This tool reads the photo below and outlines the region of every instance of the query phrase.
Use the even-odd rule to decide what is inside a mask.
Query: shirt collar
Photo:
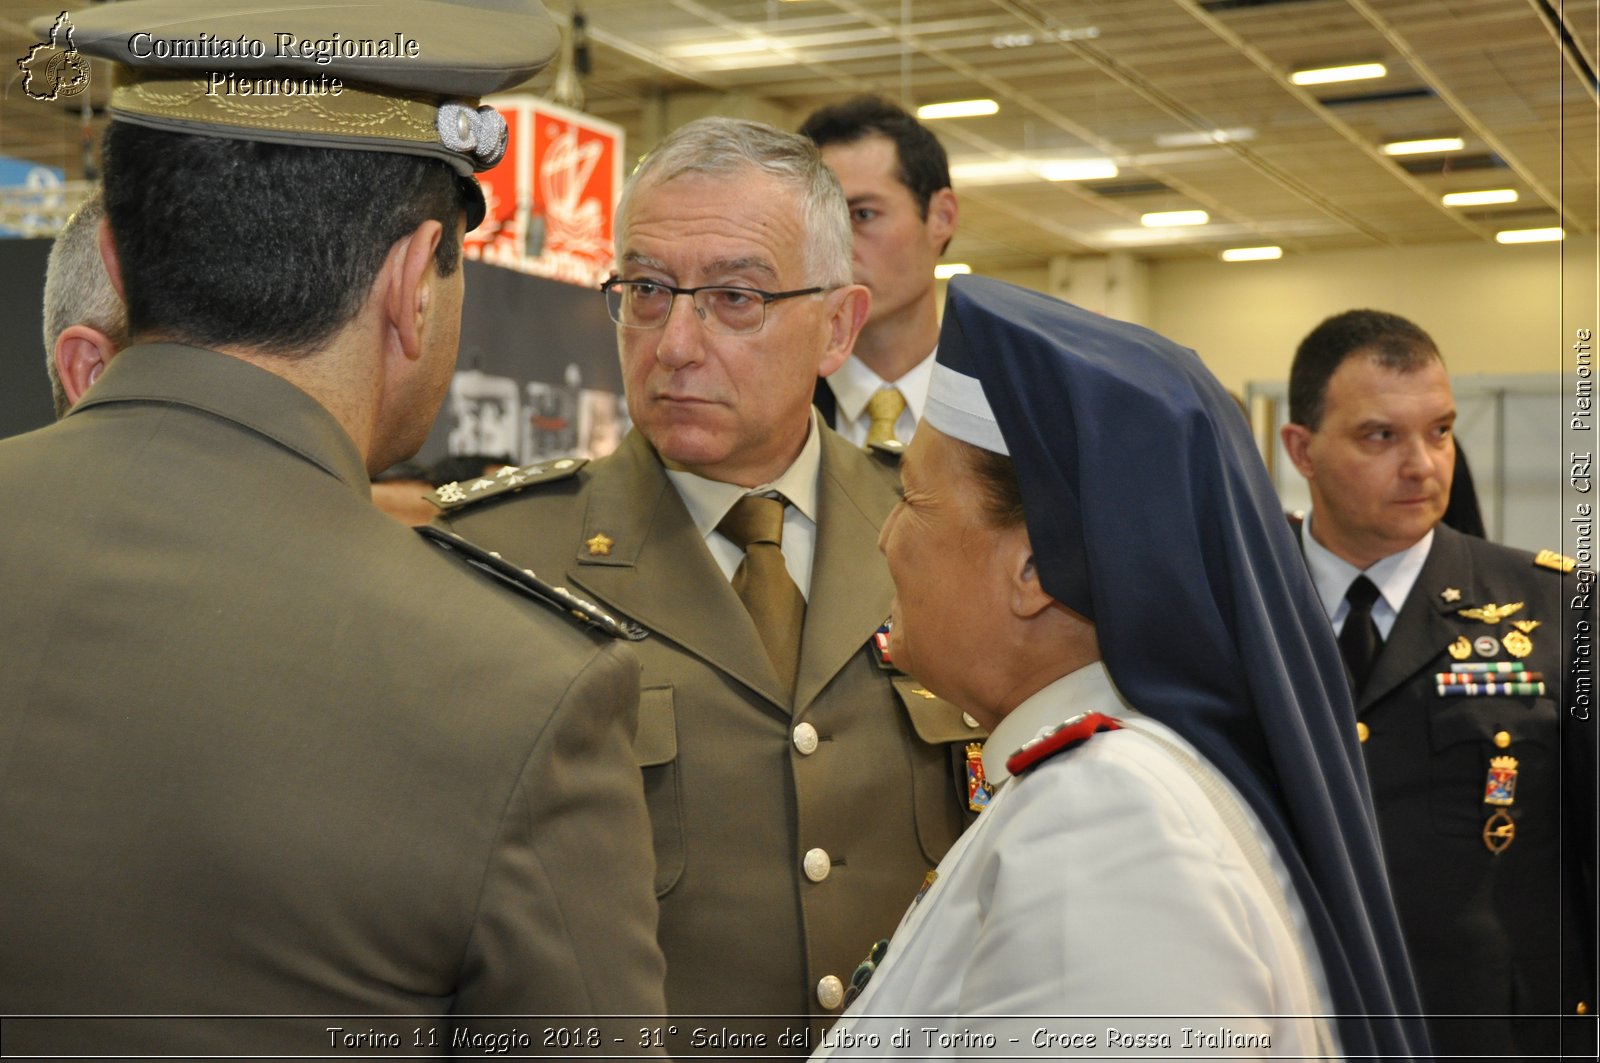
[[[842,421],[855,422],[862,416],[869,400],[880,388],[893,387],[900,391],[917,423],[921,421],[933,370],[936,348],[929,355],[895,381],[886,381],[856,356],[851,354],[840,368],[825,379],[835,397],[837,409]]]
[[[818,483],[821,461],[820,433],[817,411],[813,407],[806,441],[794,462],[781,474],[770,482],[747,489],[738,485],[712,480],[686,470],[667,468],[666,473],[679,493],[702,538],[708,537],[740,498],[748,494],[759,495],[775,492],[783,495],[793,507],[815,524],[818,504]]]
[[[1102,661],[1097,660],[1054,681],[1025,700],[995,726],[984,746],[983,763],[986,780],[997,787],[1011,776],[1004,765],[1010,756],[1028,742],[1076,715],[1097,712],[1121,719],[1136,718],[1140,715],[1119,694]]]
[[[1330,620],[1336,616],[1355,577],[1363,573],[1376,585],[1385,603],[1397,615],[1419,575],[1429,553],[1434,536],[1432,529],[1410,547],[1381,559],[1363,570],[1338,557],[1316,540],[1312,534],[1313,513],[1307,515],[1302,531],[1303,548],[1308,569],[1319,597]]]

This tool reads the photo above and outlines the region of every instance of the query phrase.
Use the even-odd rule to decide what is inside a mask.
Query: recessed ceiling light
[[[1291,73],[1290,79],[1293,84],[1301,86],[1344,82],[1386,77],[1387,68],[1381,63],[1372,63],[1352,64],[1301,70]]]
[[[1082,160],[1063,160],[1044,162],[1037,165],[1036,172],[1045,179],[1053,182],[1104,179],[1118,177],[1119,170],[1115,163],[1108,159],[1086,159]]]
[[[1238,127],[1229,129],[1219,129],[1206,131],[1156,135],[1153,139],[1155,146],[1163,148],[1174,148],[1204,146],[1215,144],[1254,140],[1255,130],[1250,127]]]
[[[1461,207],[1513,203],[1518,202],[1519,194],[1515,189],[1494,189],[1488,190],[1447,193],[1442,196],[1442,205]]]
[[[1464,149],[1464,142],[1460,137],[1437,138],[1390,142],[1383,145],[1382,150],[1385,154],[1393,156],[1459,151]]]
[[[1151,228],[1205,225],[1209,220],[1209,214],[1203,210],[1184,210],[1182,211],[1152,212],[1143,214],[1140,219],[1143,226]]]
[[[1223,261],[1232,262],[1277,260],[1281,258],[1283,254],[1282,247],[1275,246],[1266,246],[1235,248],[1225,250],[1221,252],[1220,257]]]
[[[958,185],[1005,184],[1025,183],[1040,178],[1052,181],[1090,180],[1116,177],[1119,171],[1115,163],[1108,159],[1096,158],[1042,158],[1032,159],[1019,155],[1006,158],[973,158],[952,162],[949,167],[951,179]]]
[[[953,276],[972,273],[971,266],[965,263],[947,263],[935,265],[935,279],[947,280]]]
[[[1502,244],[1510,244],[1548,242],[1564,240],[1566,234],[1562,228],[1556,227],[1513,230],[1505,230],[1496,233],[1496,241]]]
[[[992,115],[998,112],[999,106],[994,99],[974,99],[923,105],[917,109],[917,118],[924,120],[931,120]]]

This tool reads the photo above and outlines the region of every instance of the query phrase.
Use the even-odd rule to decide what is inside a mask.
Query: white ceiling
[[[932,122],[957,165],[1109,157],[1121,171],[1114,179],[1053,183],[1032,174],[1001,183],[956,180],[963,221],[949,255],[983,271],[1039,266],[1055,256],[1123,250],[1147,257],[1211,256],[1228,247],[1277,244],[1290,255],[1319,250],[1492,240],[1499,229],[1563,225],[1570,239],[1593,241],[1597,225],[1597,46],[1600,42],[1600,0],[796,0],[582,0],[592,72],[582,82],[588,112],[623,125],[635,154],[680,122],[709,113],[737,114],[795,127],[813,107],[871,90],[910,105],[983,96],[1000,102],[995,116]],[[7,93],[0,103],[0,152],[83,172],[83,119],[77,107],[26,101],[8,61]],[[1307,67],[1376,59],[1389,68],[1383,79],[1305,88],[1290,84],[1288,73]],[[58,12],[57,3],[0,0],[0,56],[24,54],[27,19]],[[1392,159],[1378,149],[1387,140],[1422,136],[1460,136],[1464,151]],[[1209,225],[1155,231],[1139,224],[1143,212],[1199,208],[1211,213]],[[1463,209],[1442,206],[1443,192],[1515,188],[1516,204]],[[554,67],[524,87],[542,95],[555,83]],[[107,77],[95,77],[90,103],[103,105]],[[567,23],[570,0],[552,0],[552,14]],[[89,117],[91,136],[105,119]]]

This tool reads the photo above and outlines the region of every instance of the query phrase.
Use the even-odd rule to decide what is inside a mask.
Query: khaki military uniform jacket
[[[651,446],[634,431],[614,454],[567,478],[466,505],[444,516],[451,530],[648,628],[650,637],[634,645],[644,665],[640,726],[636,743],[653,824],[669,1008],[676,1014],[813,1014],[822,1027],[838,1014],[842,987],[875,940],[889,936],[927,871],[944,855],[967,821],[949,744],[978,734],[948,705],[880,667],[869,644],[889,612],[893,586],[875,544],[879,528],[896,501],[894,468],[823,429],[815,555],[794,702],[786,698],[747,612],[718,567]],[[765,1030],[769,1049],[787,1024],[777,1021],[738,1027]]]
[[[357,448],[324,408],[281,378],[234,358],[186,346],[154,345],[125,350],[69,418],[44,430],[0,442],[0,646],[0,1013],[263,1014],[310,1017],[251,1020],[7,1020],[8,1052],[309,1057],[347,1052],[326,1030],[402,1032],[405,1051],[448,1055],[462,1013],[658,1012],[663,1002],[646,816],[632,754],[639,666],[623,643],[599,638],[543,605],[509,594],[371,506]],[[366,1056],[401,1043],[367,1041]]]

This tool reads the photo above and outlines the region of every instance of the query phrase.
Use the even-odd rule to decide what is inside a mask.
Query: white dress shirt
[[[1349,608],[1346,598],[1350,585],[1357,575],[1365,574],[1377,587],[1380,595],[1371,608],[1372,618],[1381,638],[1387,641],[1398,615],[1427,558],[1434,536],[1432,529],[1411,547],[1384,558],[1363,570],[1336,556],[1312,536],[1313,513],[1308,513],[1302,528],[1302,540],[1305,559],[1316,590],[1336,634],[1340,633]]]
[[[852,353],[839,369],[825,379],[835,397],[837,413],[835,430],[857,446],[865,446],[871,420],[866,411],[867,403],[878,390],[891,387],[899,390],[907,402],[895,425],[895,438],[904,443],[910,443],[925,407],[937,349],[894,382],[886,381]]]
[[[1337,1051],[1336,1035],[1326,1020],[1330,1000],[1312,932],[1286,866],[1248,803],[1183,738],[1125,703],[1098,662],[1063,677],[1030,698],[999,723],[984,748],[984,772],[998,788],[987,809],[946,855],[929,890],[908,910],[867,988],[823,1041],[813,1059],[848,1056],[1069,1058],[1306,1055]],[[1021,744],[1081,712],[1103,712],[1125,724],[1041,763],[1019,779],[1010,779],[1004,762]],[[1040,1036],[1081,1039],[1041,1043]]]

